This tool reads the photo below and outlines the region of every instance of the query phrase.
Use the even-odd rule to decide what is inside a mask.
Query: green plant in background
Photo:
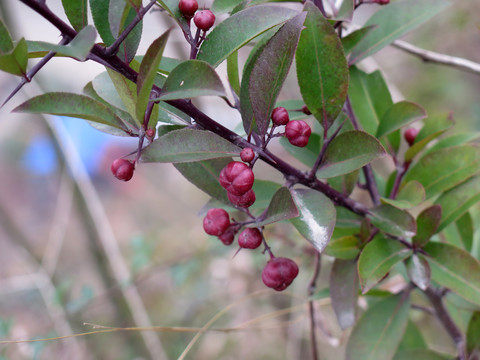
[[[64,0],[62,5],[70,24],[65,23],[42,1],[20,0],[60,31],[62,39],[58,45],[23,39],[13,42],[5,25],[0,23],[0,69],[23,79],[7,101],[55,56],[67,56],[79,61],[93,61],[105,66],[105,71],[86,84],[82,94],[56,92],[41,94],[15,107],[16,112],[64,115],[84,119],[97,129],[114,135],[138,138],[138,145],[133,153],[113,162],[111,170],[118,179],[128,181],[134,176],[134,170],[144,162],[170,163],[191,182],[213,198],[203,221],[205,231],[230,246],[237,235],[240,249],[262,249],[267,256],[262,276],[264,284],[280,292],[289,286],[300,270],[292,258],[295,254],[274,254],[264,233],[265,227],[288,220],[313,247],[316,259],[313,279],[309,285],[312,353],[318,359],[314,322],[315,283],[322,254],[335,258],[331,269],[329,295],[341,329],[352,328],[346,347],[346,359],[441,359],[449,357],[407,340],[417,328],[408,320],[412,308],[420,308],[436,316],[456,344],[458,360],[477,359],[480,351],[480,263],[474,255],[477,245],[474,241],[475,224],[469,211],[480,199],[480,151],[475,133],[444,135],[455,124],[450,114],[427,114],[420,105],[407,101],[394,102],[381,71],[365,72],[360,63],[451,5],[447,0],[343,1],[338,8],[331,1],[293,1],[288,6],[267,1],[214,0],[210,9],[199,10],[196,0],[131,1],[116,0],[83,2]],[[143,56],[136,55],[142,35],[142,19],[156,7],[175,20],[190,47],[190,59],[174,59],[163,56],[171,29],[152,42]],[[198,109],[189,99],[206,95],[221,97],[227,106],[241,115],[243,129],[234,131]],[[460,328],[444,303],[448,295],[467,303],[471,319],[466,330]],[[298,98],[279,103],[278,98],[294,63],[300,92]],[[376,3],[382,5],[362,28],[352,28],[351,19],[358,7]],[[379,291],[378,286],[394,269],[404,276],[402,289]],[[256,162],[266,163],[278,172],[277,183],[255,179]],[[377,300],[360,315],[358,297]],[[464,61],[459,65],[448,58],[443,62],[475,72],[475,65]],[[292,157],[285,157],[270,145],[276,138]],[[243,68],[239,66],[239,49],[250,51]],[[226,62],[226,79],[221,79],[216,68]],[[415,49],[429,61],[438,61],[432,54]],[[460,240],[452,239],[452,227],[457,227]],[[28,70],[28,58],[41,58]],[[416,304],[419,298],[430,302],[427,307]],[[304,165],[301,169],[293,165],[293,157]],[[88,24],[88,9],[94,24]]]

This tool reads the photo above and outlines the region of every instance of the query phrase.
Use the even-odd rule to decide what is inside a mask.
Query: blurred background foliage
[[[266,235],[276,253],[294,258],[300,266],[300,275],[288,292],[280,294],[265,289],[260,276],[265,260],[260,251],[242,251],[234,258],[235,246],[226,247],[202,231],[200,211],[209,198],[182,178],[171,165],[141,164],[130,183],[118,182],[110,173],[110,161],[133,151],[135,144],[124,138],[118,139],[92,130],[84,121],[57,118],[47,122],[39,116],[9,113],[13,107],[41,91],[34,85],[28,86],[0,111],[0,339],[25,340],[92,331],[90,323],[115,327],[139,327],[132,314],[132,306],[122,295],[131,290],[138,293],[153,325],[171,327],[201,327],[223,309],[232,306],[212,326],[218,328],[231,328],[253,321],[245,329],[229,332],[216,331],[204,333],[188,353],[186,359],[306,359],[310,353],[306,296],[313,265],[312,249],[289,225],[267,226]],[[454,131],[480,130],[480,77],[442,66],[428,64],[397,49],[387,48],[363,65],[368,69],[381,67],[396,95],[421,104],[430,114],[451,111],[458,124]],[[157,340],[147,346],[138,331],[100,334],[54,341],[0,345],[0,359],[147,359],[160,343],[168,359],[178,358],[196,334],[187,332],[151,332]],[[476,0],[456,0],[450,8],[404,39],[420,47],[480,62],[480,3]],[[103,70],[99,65],[57,58],[42,69],[37,78],[42,90],[80,92],[85,83]],[[58,41],[58,33],[45,21],[17,1],[2,1],[0,17],[9,25],[13,38]],[[340,331],[327,298],[318,300],[319,346],[322,359],[339,359],[349,331]],[[454,353],[455,349],[435,319],[421,312],[413,312],[411,322],[421,327],[426,341],[434,350]],[[173,22],[157,10],[146,17],[140,53]],[[194,100],[206,113],[233,128],[240,119],[219,100],[204,98]],[[127,266],[128,276],[119,284],[111,268],[112,254],[102,246],[102,238],[109,237],[109,228]],[[166,56],[186,58],[188,47],[177,28],[166,50]],[[317,290],[319,299],[328,285],[331,259],[324,255]],[[1,72],[0,102],[17,84],[17,79]],[[282,95],[283,99],[299,97],[293,74]],[[255,170],[257,178],[282,180],[268,168],[260,166]],[[80,163],[64,158],[73,155],[80,155],[87,177],[68,166]],[[359,23],[378,7],[364,5],[357,14]],[[465,329],[467,320],[460,310],[452,315]],[[398,287],[398,277],[392,276],[382,287]],[[89,203],[100,206],[97,210],[106,215],[105,219],[93,214]],[[65,18],[59,1],[51,1],[60,16]],[[70,150],[62,149],[66,138],[74,143]],[[452,295],[451,303],[461,301]]]

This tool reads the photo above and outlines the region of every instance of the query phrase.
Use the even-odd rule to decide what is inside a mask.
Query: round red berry
[[[302,112],[307,115],[311,115],[312,114],[311,112],[306,105],[303,105],[301,109]]]
[[[135,169],[135,165],[133,161],[121,158],[114,160],[111,165],[111,170],[113,174],[117,179],[125,181],[129,181],[133,176],[134,171]]]
[[[232,161],[220,172],[219,181],[222,187],[223,187],[230,193],[234,195],[240,196],[244,194],[249,191],[252,187],[254,182],[254,175],[252,170],[245,163],[236,161]]]
[[[272,122],[277,126],[286,125],[289,121],[289,115],[287,110],[283,107],[277,107],[273,109],[271,116]]]
[[[381,5],[385,5],[389,4],[390,0],[375,0],[375,2]]]
[[[262,234],[257,228],[247,228],[241,232],[238,239],[238,243],[241,248],[255,249],[259,247],[261,244],[263,239]]]
[[[308,144],[309,138],[311,134],[311,128],[307,123],[302,120],[294,120],[289,122],[286,126],[285,131],[285,135],[289,141],[292,145],[300,147],[304,147]]]
[[[297,264],[292,260],[287,258],[279,257],[275,257],[269,260],[262,272],[262,280],[266,286],[272,288],[277,291],[281,291],[287,288],[292,282],[298,274],[299,270]]]
[[[412,146],[415,140],[415,139],[419,132],[419,130],[415,128],[407,128],[404,133],[404,138],[409,145]]]
[[[228,198],[232,204],[242,208],[247,208],[251,206],[256,201],[256,197],[254,192],[251,188],[250,190],[245,193],[245,194],[238,196],[228,192],[227,193]]]
[[[179,3],[179,9],[183,16],[187,18],[192,18],[195,13],[198,9],[198,4],[196,0],[180,0]]]
[[[235,233],[232,231],[227,230],[226,232],[219,236],[220,241],[225,245],[227,246],[232,244],[234,240]]]
[[[219,208],[215,208],[209,210],[203,220],[203,227],[206,233],[210,235],[217,236],[224,234],[230,225],[230,221],[228,213],[223,209]]]
[[[245,148],[241,151],[240,156],[241,160],[244,162],[250,163],[254,158],[255,157],[255,153],[253,149],[251,148]]]
[[[215,15],[209,10],[202,10],[198,12],[197,12],[194,17],[194,22],[197,27],[198,28],[204,31],[208,31],[214,24],[215,20]]]

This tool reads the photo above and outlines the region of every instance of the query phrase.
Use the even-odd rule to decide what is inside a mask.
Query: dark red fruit
[[[404,138],[409,145],[412,146],[415,140],[415,139],[419,132],[419,130],[415,128],[407,128],[404,133]]]
[[[253,149],[251,148],[245,148],[241,151],[240,156],[241,160],[244,162],[250,163],[254,158],[255,157],[255,153]]]
[[[298,274],[299,270],[297,264],[292,260],[287,258],[279,257],[275,257],[269,260],[262,272],[262,280],[266,286],[272,288],[277,291],[281,291],[287,288],[292,282]]]
[[[273,109],[271,116],[272,122],[277,126],[286,125],[289,121],[289,115],[287,110],[283,107],[278,107]]]
[[[238,239],[238,243],[241,248],[255,249],[259,247],[261,244],[263,239],[262,237],[262,233],[256,228],[247,228],[241,232]]]
[[[381,5],[386,5],[390,3],[390,0],[377,0],[373,1]]]
[[[209,210],[203,220],[203,227],[206,233],[210,235],[217,236],[224,234],[230,225],[230,221],[228,213],[223,209],[219,208],[215,208]]]
[[[311,115],[312,114],[311,112],[306,105],[303,105],[301,109],[302,112],[307,115]]]
[[[285,135],[289,141],[292,145],[300,147],[304,147],[308,144],[309,138],[311,134],[311,128],[307,123],[302,120],[294,120],[289,122],[286,126],[285,131]]]
[[[220,241],[225,245],[227,246],[232,244],[234,240],[234,236],[235,236],[234,232],[227,229],[227,231],[221,235],[219,237]]]
[[[125,181],[129,181],[133,176],[134,171],[135,169],[135,165],[133,161],[121,158],[117,158],[119,159],[114,160],[111,165],[111,170],[113,174],[117,179]]]
[[[222,187],[223,187],[230,193],[234,195],[240,196],[244,194],[249,191],[252,187],[254,182],[254,175],[252,170],[245,163],[236,161],[232,161],[220,172],[219,181]]]
[[[193,17],[195,13],[198,9],[198,4],[196,0],[180,0],[178,5],[180,11],[184,17],[189,18]]]
[[[227,193],[228,198],[232,204],[242,208],[247,208],[251,206],[256,201],[256,197],[254,192],[251,188],[250,190],[245,193],[245,194],[238,196],[228,192]]]
[[[209,10],[202,10],[198,12],[197,12],[194,17],[194,22],[197,27],[198,28],[202,30],[207,31],[214,25],[215,19],[215,15]]]

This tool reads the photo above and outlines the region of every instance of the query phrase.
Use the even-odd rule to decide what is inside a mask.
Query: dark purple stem
[[[309,305],[310,330],[310,339],[312,351],[312,360],[318,360],[318,352],[316,336],[315,311],[314,304],[313,300],[309,300]],[[315,257],[314,272],[310,281],[308,289],[308,294],[309,298],[313,296],[316,288],[316,283],[320,273],[321,259],[321,254],[317,251],[315,251]]]

